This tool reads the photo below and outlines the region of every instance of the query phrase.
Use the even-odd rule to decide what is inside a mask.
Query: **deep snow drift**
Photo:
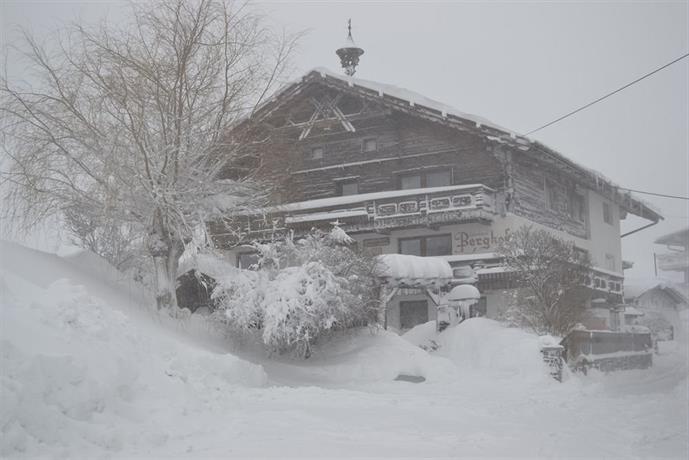
[[[432,323],[420,326],[402,338],[388,332],[363,329],[335,337],[317,348],[307,362],[266,356],[233,347],[209,330],[198,317],[185,324],[154,314],[147,295],[121,280],[91,255],[62,258],[2,242],[0,248],[0,369],[0,455],[10,457],[46,455],[86,458],[103,455],[120,457],[181,455],[190,457],[265,456],[287,457],[400,456],[499,456],[546,457],[665,456],[687,458],[687,373],[685,346],[674,344],[661,350],[651,370],[622,372],[612,375],[572,376],[561,385],[548,377],[538,355],[538,338],[485,319],[470,320],[437,336]],[[421,384],[393,380],[399,373],[425,377]],[[422,342],[438,349],[430,354],[415,345]]]

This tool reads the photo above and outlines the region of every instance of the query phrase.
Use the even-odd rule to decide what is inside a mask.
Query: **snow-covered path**
[[[89,458],[102,455],[125,458],[182,456],[187,457],[362,457],[662,457],[687,458],[688,408],[686,351],[677,345],[656,356],[653,369],[605,375],[573,376],[561,385],[538,372],[539,360],[528,335],[478,321],[432,356],[393,334],[363,332],[333,340],[306,362],[235,356],[216,338],[200,339],[192,328],[182,329],[156,319],[136,304],[142,298],[103,282],[104,272],[95,273],[92,259],[72,261],[3,244],[0,277],[0,384],[0,455],[8,457],[51,456]],[[400,372],[426,376],[427,382],[417,384],[392,380]],[[490,343],[475,344],[484,333],[493,333]]]

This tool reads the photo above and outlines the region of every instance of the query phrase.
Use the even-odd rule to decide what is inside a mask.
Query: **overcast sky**
[[[530,131],[674,59],[689,51],[689,10],[688,1],[522,2],[458,1],[370,1],[341,2],[303,1],[257,1],[254,6],[264,11],[272,25],[292,31],[307,30],[295,60],[295,76],[321,65],[339,72],[339,61],[334,52],[346,38],[346,20],[351,17],[355,42],[365,50],[356,76],[408,88],[521,133]],[[596,169],[624,187],[674,195],[689,196],[689,58],[572,117],[532,136],[583,165]],[[42,35],[77,17],[89,23],[106,14],[115,21],[124,14],[120,1],[25,1],[1,0],[0,11],[3,43],[13,40],[12,26],[24,26]],[[623,257],[636,263],[625,275],[636,278],[653,276],[653,251],[663,252],[652,241],[659,236],[689,225],[688,212],[689,202],[639,195],[660,209],[667,219],[658,225],[623,239]],[[636,217],[623,221],[623,233],[646,223]]]

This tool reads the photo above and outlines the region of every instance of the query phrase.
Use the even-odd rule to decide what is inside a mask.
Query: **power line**
[[[527,133],[526,136],[530,135],[552,125],[577,113],[609,97],[641,81],[668,67],[689,56],[689,52],[648,73],[625,85],[593,101],[556,119],[546,124]]]
[[[618,187],[619,189],[633,192],[643,194],[656,196],[668,198],[685,200],[689,200],[689,197],[680,196],[664,194],[639,190],[632,189],[620,187]]]

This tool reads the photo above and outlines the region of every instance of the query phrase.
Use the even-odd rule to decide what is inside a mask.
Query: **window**
[[[422,238],[411,238],[409,239],[400,239],[399,243],[400,253],[409,255],[422,256],[421,247]]]
[[[546,179],[545,185],[546,201],[546,205],[549,210],[557,211],[557,194],[556,187],[554,183]]]
[[[603,218],[604,222],[608,224],[613,225],[613,223],[612,208],[610,204],[604,201],[603,206]]]
[[[399,176],[399,188],[403,190],[408,189],[423,188],[447,186],[452,184],[451,170],[433,171],[424,173],[408,174]]]
[[[426,182],[425,187],[435,187],[446,186],[451,185],[451,175],[449,169],[444,171],[430,172],[426,174]]]
[[[400,325],[401,329],[409,329],[417,325],[425,323],[429,321],[428,308],[428,304],[427,300],[420,300],[418,301],[400,301],[399,305],[400,315]]]
[[[421,188],[421,175],[406,175],[404,176],[400,176],[399,182],[400,182],[399,188],[403,190],[410,189],[414,189]]]
[[[373,152],[377,150],[377,143],[376,139],[372,138],[370,139],[364,139],[362,143],[362,148],[363,152]]]
[[[399,253],[403,254],[421,256],[434,256],[451,255],[452,249],[451,235],[447,234],[443,235],[438,235],[409,238],[403,238],[399,239]]]
[[[605,253],[605,268],[609,270],[615,271],[616,269],[616,263],[615,258],[613,255]]]
[[[324,155],[324,148],[322,147],[314,147],[311,151],[311,159],[315,160],[320,159],[322,159]]]
[[[237,256],[237,267],[244,269],[252,269],[257,267],[258,261],[258,253],[254,252],[247,252],[243,253],[239,253]]]
[[[354,181],[343,181],[337,183],[338,191],[339,196],[354,195],[359,194],[358,189],[358,182]]]
[[[570,193],[569,208],[569,212],[571,217],[576,220],[580,222],[585,222],[585,201],[584,196],[575,192]]]

